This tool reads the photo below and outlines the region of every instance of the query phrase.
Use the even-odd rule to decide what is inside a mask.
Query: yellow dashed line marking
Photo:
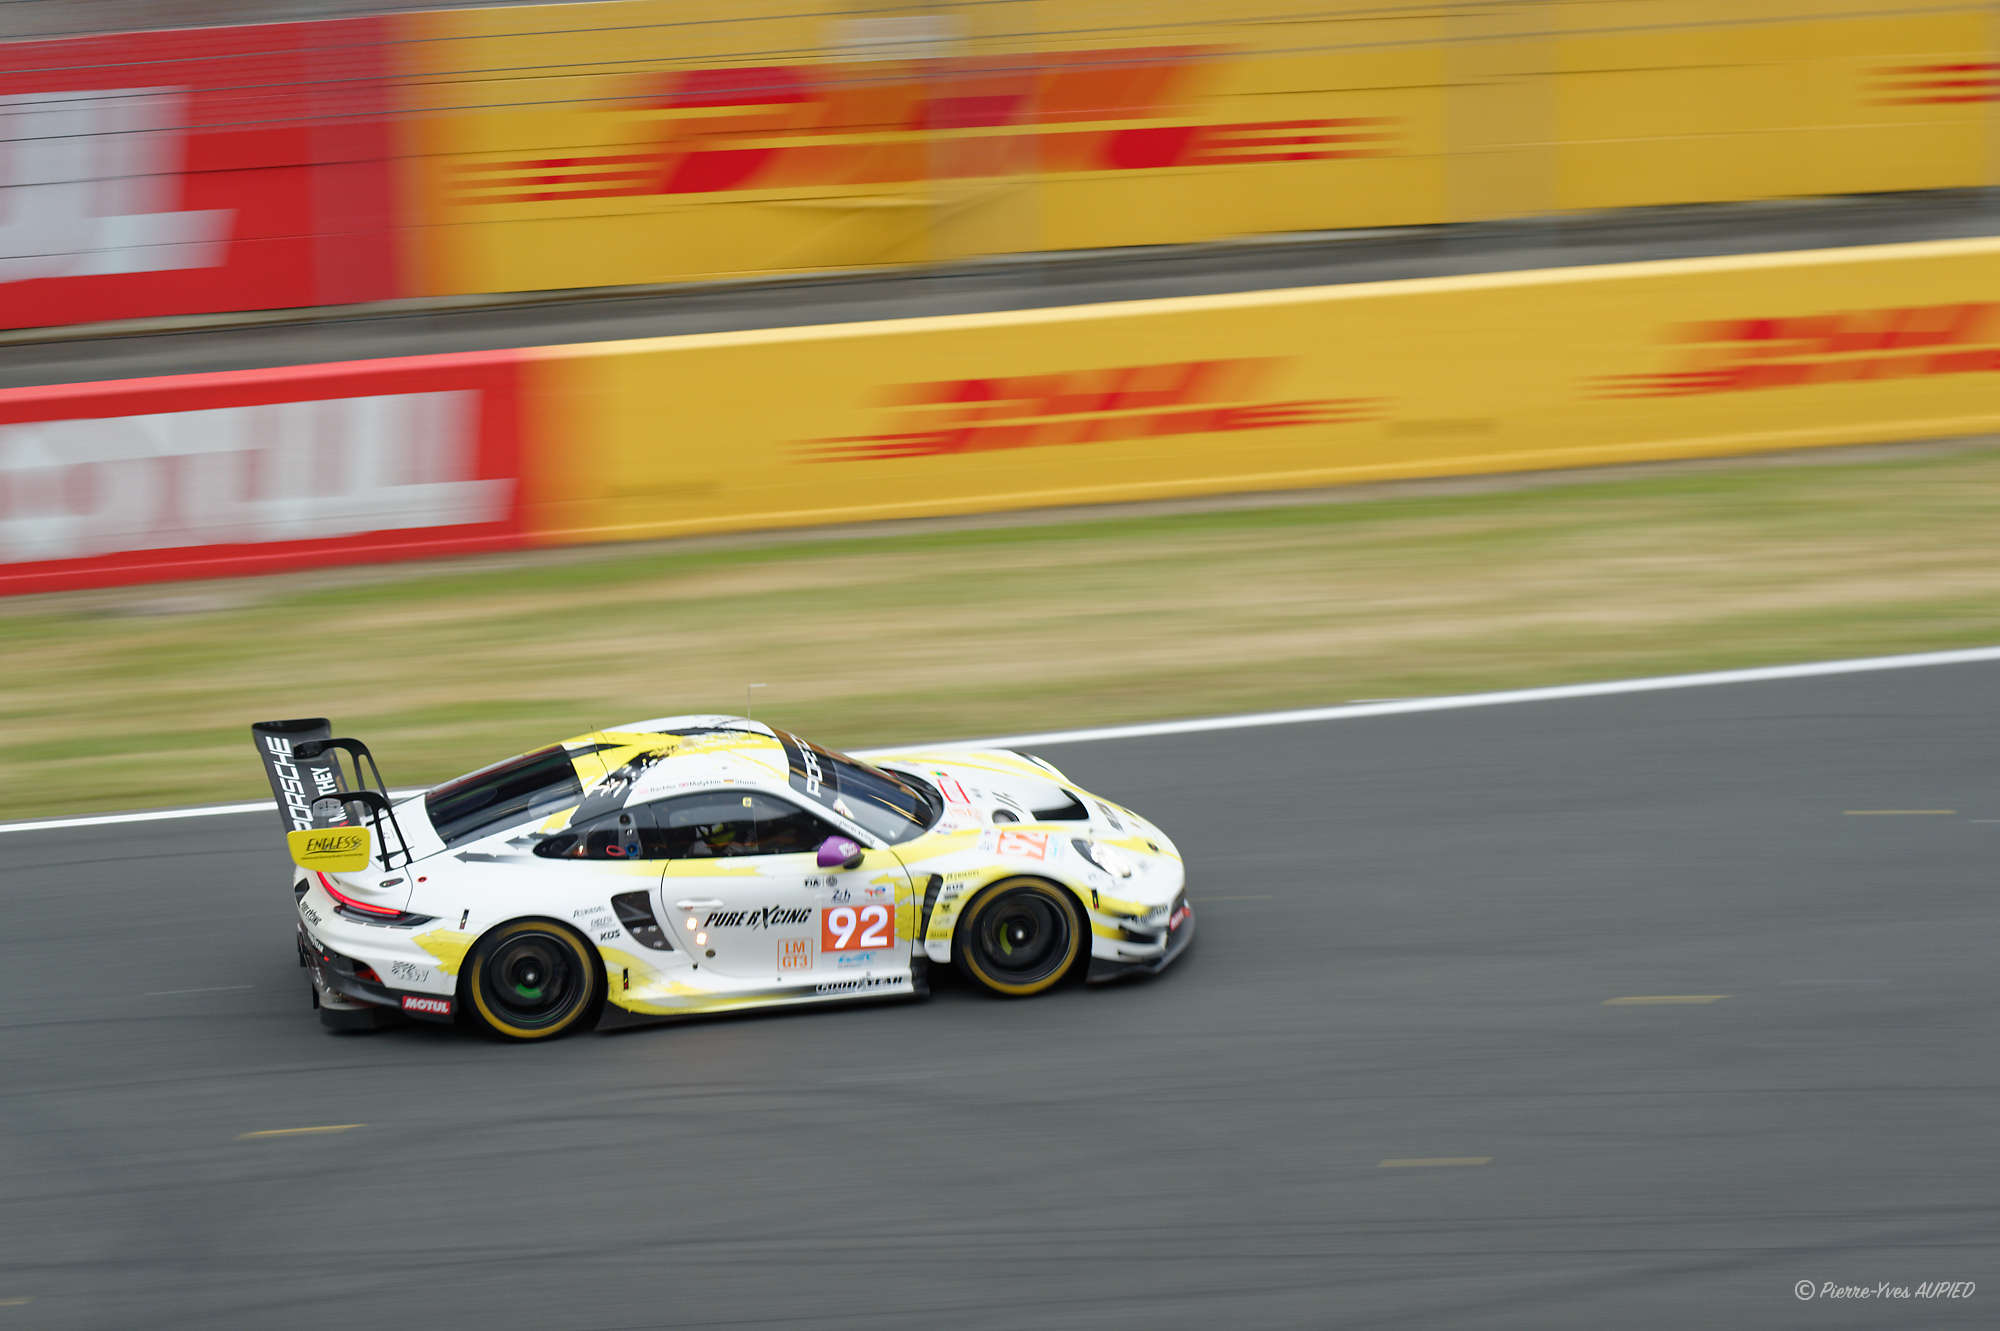
[[[1604,1000],[1602,1005],[1696,1005],[1711,1004],[1729,998],[1727,994],[1688,994],[1684,995],[1646,995],[1614,997]]]
[[[1955,816],[1957,811],[1949,809],[1879,809],[1875,810],[1844,810],[1844,816]]]
[[[32,1297],[17,1297],[0,1299],[0,1307],[12,1307],[23,1306],[33,1302]]]
[[[1393,1158],[1381,1160],[1378,1168],[1464,1167],[1486,1166],[1492,1163],[1492,1157],[1432,1157],[1428,1158]]]
[[[295,1135],[339,1133],[366,1125],[359,1123],[313,1126],[253,1131],[239,1134],[236,1140],[248,1140]]]

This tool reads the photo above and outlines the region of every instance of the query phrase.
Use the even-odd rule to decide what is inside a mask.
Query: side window
[[[815,852],[826,839],[843,833],[816,814],[782,799],[759,795],[755,799],[760,854],[798,854]]]
[[[607,860],[642,858],[646,855],[643,832],[650,822],[642,807],[608,813],[547,837],[536,844],[534,854],[545,858]]]
[[[653,827],[643,830],[647,858],[697,859],[735,856],[810,853],[837,830],[818,816],[787,801],[756,792],[726,790],[673,798],[654,805]]]

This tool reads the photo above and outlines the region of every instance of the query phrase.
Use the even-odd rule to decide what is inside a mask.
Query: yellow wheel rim
[[[599,966],[589,949],[565,928],[537,921],[519,921],[502,927],[481,941],[479,963],[467,980],[471,999],[480,1017],[493,1031],[520,1040],[548,1039],[571,1029],[593,1005],[597,994]],[[528,1019],[535,1005],[549,996],[549,987],[560,982],[565,996],[575,994],[546,1025]],[[489,988],[508,997],[496,998]]]
[[[1082,921],[1074,903],[1062,889],[1039,880],[1015,879],[994,884],[982,891],[962,917],[960,926],[964,945],[960,953],[967,969],[980,983],[995,992],[1011,996],[1030,996],[1049,990],[1065,976],[1081,949]],[[995,956],[1022,958],[1019,970],[1011,975],[991,959]],[[1056,938],[1051,932],[1058,921],[1066,937]]]

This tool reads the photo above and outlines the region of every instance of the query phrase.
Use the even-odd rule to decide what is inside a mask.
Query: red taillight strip
[[[354,909],[372,914],[391,917],[398,917],[404,913],[398,909],[382,907],[360,901],[345,895],[334,887],[323,871],[314,872],[324,890],[337,901]]]

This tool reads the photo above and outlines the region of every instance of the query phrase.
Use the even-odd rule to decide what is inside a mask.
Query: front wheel
[[[482,938],[468,958],[468,987],[472,1008],[481,1024],[497,1035],[519,1040],[551,1039],[575,1028],[595,1005],[601,988],[602,969],[589,945],[572,931],[552,922],[525,920],[502,926]]]
[[[959,923],[954,954],[963,973],[993,993],[1015,998],[1040,994],[1057,984],[1075,961],[1085,935],[1085,925],[1078,907],[1066,892],[1052,884],[1032,879],[1005,879],[982,890],[967,907]]]

